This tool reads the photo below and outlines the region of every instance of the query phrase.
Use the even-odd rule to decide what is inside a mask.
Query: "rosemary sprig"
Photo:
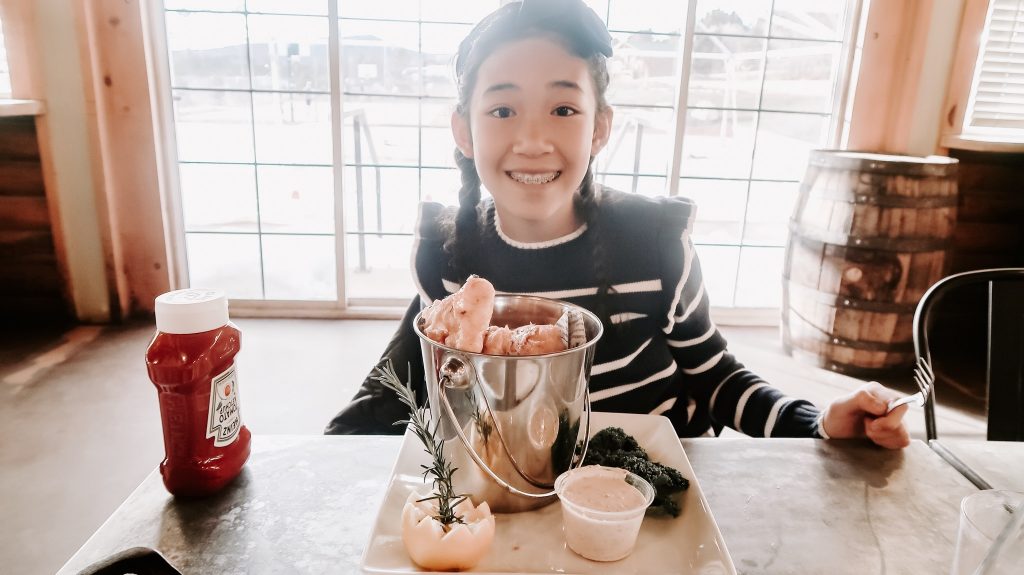
[[[452,525],[464,523],[461,517],[455,515],[455,507],[469,496],[462,494],[456,494],[453,488],[452,477],[457,468],[452,467],[444,454],[443,441],[438,439],[439,421],[431,429],[426,408],[417,407],[415,393],[409,383],[402,384],[389,360],[386,366],[378,367],[374,379],[397,394],[399,398],[410,410],[410,419],[397,421],[395,425],[411,424],[413,432],[417,436],[432,459],[432,465],[422,465],[424,480],[432,476],[432,495],[418,501],[436,500],[438,512],[434,517],[447,532]]]

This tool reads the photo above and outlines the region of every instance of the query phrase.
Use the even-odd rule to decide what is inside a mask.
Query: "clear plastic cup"
[[[967,575],[975,573],[993,545],[997,538],[1013,517],[1011,510],[1024,504],[1024,492],[1018,492],[1002,490],[985,490],[967,496],[962,500],[960,518],[952,570],[951,575]],[[1011,574],[1021,574],[1024,563],[1024,532],[1019,531],[1008,534],[1011,538],[1003,544],[1001,552],[995,559],[987,572],[994,575]]]
[[[565,537],[568,546],[579,555],[594,561],[617,561],[627,556],[633,551],[646,510],[654,498],[655,488],[642,477],[622,469],[599,466],[585,466],[565,472],[556,479],[555,488],[561,502]]]

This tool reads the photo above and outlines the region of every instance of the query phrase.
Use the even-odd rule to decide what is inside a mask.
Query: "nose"
[[[543,121],[537,118],[525,118],[520,123],[512,149],[513,153],[530,157],[534,157],[546,154],[552,152],[554,148],[549,136],[549,132]]]

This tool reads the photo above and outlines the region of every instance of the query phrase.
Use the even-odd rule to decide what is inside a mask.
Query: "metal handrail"
[[[382,214],[382,203],[381,172],[375,147],[370,129],[364,110],[357,110],[344,114],[353,118],[354,158],[353,165],[356,169],[356,213],[358,236],[358,270],[364,272],[369,270],[366,263],[365,226],[363,204],[363,181],[362,138],[365,137],[370,158],[376,176],[375,180],[377,227],[378,237],[384,237],[379,233],[383,231]]]

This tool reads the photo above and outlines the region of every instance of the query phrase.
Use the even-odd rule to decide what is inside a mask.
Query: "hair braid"
[[[467,157],[457,148],[454,155],[456,163],[460,171],[462,185],[459,192],[459,208],[455,216],[453,233],[448,233],[444,248],[451,255],[458,282],[463,282],[470,274],[474,273],[480,244],[481,228],[479,206],[481,195],[480,188],[481,182],[473,159]]]
[[[614,291],[609,282],[606,265],[607,261],[607,256],[600,228],[599,207],[601,199],[598,185],[594,180],[592,158],[575,199],[577,211],[587,225],[588,231],[592,239],[594,273],[598,288],[596,304],[594,311],[605,326],[606,334],[611,335],[612,329],[611,316],[608,304],[608,294]]]

